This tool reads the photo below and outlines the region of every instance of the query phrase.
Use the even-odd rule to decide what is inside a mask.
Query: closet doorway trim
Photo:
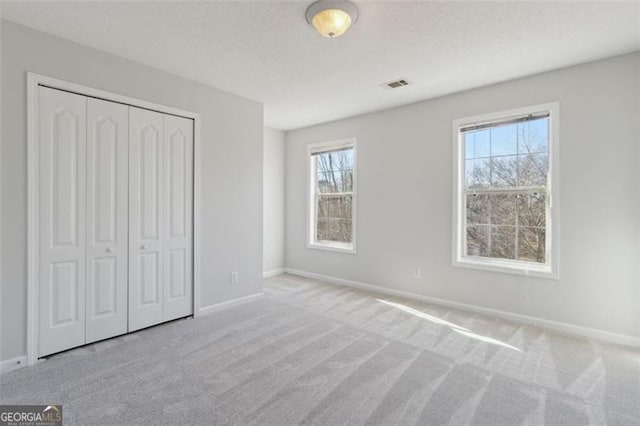
[[[39,139],[38,118],[39,104],[38,87],[42,86],[127,105],[190,119],[194,121],[193,182],[193,316],[199,316],[201,289],[200,259],[201,247],[200,235],[201,223],[201,118],[199,114],[129,97],[34,73],[27,72],[27,107],[28,111],[27,132],[28,175],[27,216],[27,351],[27,365],[34,365],[38,360],[38,352],[39,330],[38,323],[39,307],[38,292],[39,261],[38,257],[39,247],[39,208],[38,203],[39,185]]]

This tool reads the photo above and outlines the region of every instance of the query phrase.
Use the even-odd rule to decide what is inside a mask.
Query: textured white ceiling
[[[357,1],[359,19],[345,35],[336,39],[327,39],[316,33],[305,21],[304,14],[311,1],[114,2],[3,2],[3,18],[262,102],[265,106],[265,125],[282,129],[292,129],[390,107],[640,49],[640,2],[457,2]],[[413,85],[394,90],[382,89],[379,84],[397,78],[407,78]]]

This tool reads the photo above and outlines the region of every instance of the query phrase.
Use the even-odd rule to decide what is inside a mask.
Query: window
[[[548,277],[557,277],[557,208],[553,207],[557,173],[557,104],[548,104],[478,117],[473,117],[454,121],[454,138],[456,169],[454,205],[454,265]]]
[[[309,247],[355,253],[355,201],[356,143],[354,139],[319,144],[309,145],[309,181],[310,185],[309,214]]]

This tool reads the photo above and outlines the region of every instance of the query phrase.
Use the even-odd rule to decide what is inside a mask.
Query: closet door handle
[[[113,253],[114,249],[113,251],[113,248],[110,247],[106,249],[106,252],[109,253]]]
[[[142,244],[141,246],[141,250],[146,250],[147,248],[146,244]]]

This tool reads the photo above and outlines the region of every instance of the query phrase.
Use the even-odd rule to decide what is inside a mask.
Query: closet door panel
[[[163,318],[163,297],[164,291],[162,266],[164,262],[163,246],[164,230],[162,225],[165,214],[163,206],[165,197],[163,189],[165,160],[163,147],[164,123],[162,114],[129,106],[129,292],[129,332],[161,322]]]
[[[128,181],[128,107],[117,103],[94,99],[88,99],[87,110],[88,125],[87,140],[87,293],[86,316],[86,339],[87,343],[126,333],[127,329],[128,255]]]
[[[165,161],[165,210],[167,214],[165,224],[164,257],[165,261],[164,268],[165,285],[164,298],[165,309],[163,318],[165,321],[193,314],[193,264],[192,257],[193,225],[192,221],[193,213],[193,120],[174,116],[164,115],[165,135],[164,139]]]
[[[38,356],[43,356],[84,344],[85,340],[85,257],[86,253],[85,228],[86,120],[86,97],[48,88],[40,87],[39,92],[39,215],[39,350]]]

